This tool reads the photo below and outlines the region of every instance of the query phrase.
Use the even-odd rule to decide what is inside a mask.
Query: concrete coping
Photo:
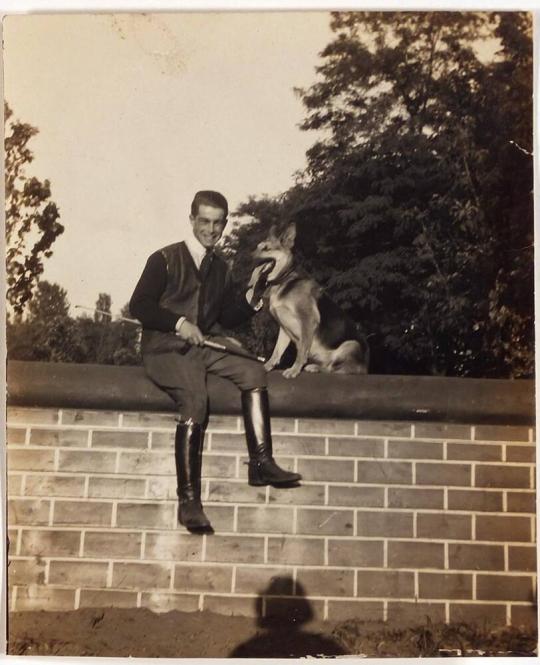
[[[435,377],[427,376],[302,374],[295,379],[286,380],[278,370],[269,374],[269,390],[273,416],[370,420],[413,420],[481,424],[534,425],[534,381]],[[13,406],[168,412],[176,410],[172,399],[149,380],[142,367],[14,361],[7,365],[8,405]],[[237,415],[240,411],[239,393],[229,381],[210,375],[208,384],[211,413]]]

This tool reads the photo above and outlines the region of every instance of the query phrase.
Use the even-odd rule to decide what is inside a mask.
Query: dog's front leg
[[[278,337],[274,349],[270,358],[265,364],[266,371],[271,371],[280,361],[282,356],[290,342],[290,339],[286,332],[280,326]]]
[[[297,377],[300,373],[307,361],[313,338],[318,322],[313,319],[303,322],[301,337],[297,343],[297,356],[295,361],[292,366],[283,372],[283,376],[288,379]]]

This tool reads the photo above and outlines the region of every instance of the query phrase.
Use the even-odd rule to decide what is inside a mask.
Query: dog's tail
[[[366,368],[369,368],[370,354],[370,350],[368,340],[368,336],[366,335],[362,326],[359,322],[355,322],[356,334],[356,339],[360,345],[361,349],[362,361]]]

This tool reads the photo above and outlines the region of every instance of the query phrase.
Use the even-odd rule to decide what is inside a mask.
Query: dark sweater
[[[254,311],[247,302],[235,299],[228,265],[223,258],[215,253],[204,283],[185,242],[179,242],[161,249],[150,256],[129,303],[131,314],[141,322],[143,327],[142,353],[161,352],[174,350],[183,352],[189,348],[189,344],[175,334],[175,327],[179,317],[184,316],[192,323],[196,323],[204,334],[221,334],[221,327],[228,328],[234,327],[253,315]]]

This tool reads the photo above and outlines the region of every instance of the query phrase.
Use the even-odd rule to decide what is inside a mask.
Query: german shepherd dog
[[[296,236],[296,226],[292,223],[278,236],[274,225],[270,230],[267,239],[259,243],[253,254],[256,263],[249,284],[254,290],[254,295],[264,293],[269,299],[269,310],[279,325],[279,334],[272,354],[264,367],[269,371],[277,365],[292,340],[298,352],[294,364],[282,373],[287,378],[296,378],[303,369],[308,372],[326,372],[352,374],[367,374],[369,358],[369,350],[366,340],[358,331],[354,322],[332,301],[315,280],[296,265],[292,250]]]

